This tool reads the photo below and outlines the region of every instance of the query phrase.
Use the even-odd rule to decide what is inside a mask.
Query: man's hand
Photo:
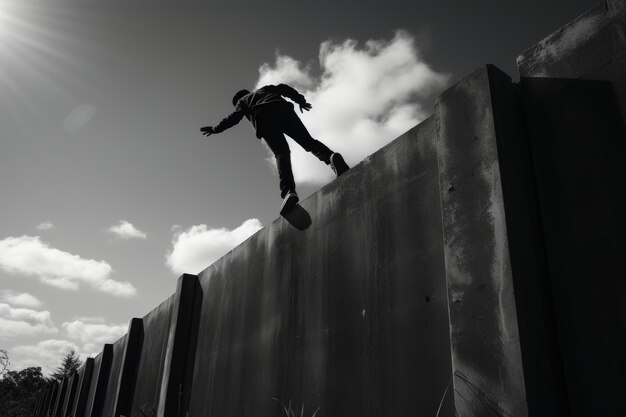
[[[217,133],[213,130],[215,129],[211,126],[205,126],[200,129],[203,135],[207,136],[207,137],[211,135]]]
[[[303,112],[303,110],[309,111],[312,107],[313,106],[309,103],[303,103],[305,104],[300,104],[299,107],[302,114]]]

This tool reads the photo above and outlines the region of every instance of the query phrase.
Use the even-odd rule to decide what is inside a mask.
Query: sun
[[[8,59],[16,59],[8,55],[15,55],[17,47],[28,41],[28,34],[23,29],[29,25],[28,21],[24,19],[24,12],[27,8],[28,3],[24,2],[21,3],[16,0],[0,0],[0,58],[5,61]]]
[[[10,23],[11,9],[14,1],[4,0],[0,0],[0,41],[1,43],[5,35],[8,31],[8,27]]]
[[[41,23],[41,19],[42,13],[45,9],[43,5],[38,2],[13,0],[0,0],[0,45],[5,48],[9,48],[24,47],[33,43],[37,43],[41,41],[40,37],[43,33],[43,29],[36,26]]]
[[[6,42],[12,35],[17,26],[19,28],[19,22],[24,12],[32,7],[28,1],[10,0],[0,0],[0,42]]]
[[[70,60],[62,47],[72,40],[62,30],[64,24],[72,24],[61,11],[59,2],[22,0],[0,0],[0,105],[9,103],[14,109],[17,104],[24,105],[18,113],[24,114],[26,110],[34,110],[30,113],[39,115],[35,108],[37,104],[32,99],[34,89],[45,89],[63,94],[67,94],[61,82],[66,71],[62,65]]]

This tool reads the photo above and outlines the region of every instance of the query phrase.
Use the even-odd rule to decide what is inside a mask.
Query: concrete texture
[[[113,358],[111,372],[111,379],[115,374],[115,379],[109,381],[108,391],[115,395],[106,399],[103,417],[109,417],[130,416],[132,404],[135,388],[141,349],[143,340],[143,324],[142,319],[136,318],[132,318],[129,324],[128,333],[117,341],[113,346]]]
[[[518,57],[518,69],[521,77],[541,77],[602,80],[611,82],[620,106],[622,122],[626,124],[626,0],[608,0],[602,2],[541,41]]]
[[[68,378],[64,378],[60,383],[59,387],[58,394],[55,399],[54,406],[51,415],[53,417],[61,417],[63,405],[65,398],[67,392]]]
[[[74,373],[73,375],[68,378],[68,384],[67,393],[63,405],[61,413],[61,417],[65,417],[72,412],[76,395],[77,385],[78,387],[78,382],[80,377],[78,373]]]
[[[626,415],[626,406],[620,398],[626,387],[623,377],[626,367],[626,311],[623,300],[626,295],[626,268],[621,261],[626,248],[623,237],[626,232],[626,196],[622,191],[626,182],[626,136],[614,98],[612,84],[607,82],[564,79],[523,78],[522,85],[533,163],[545,242],[562,358],[571,416],[609,416]]]
[[[109,344],[105,344],[101,353],[94,358],[94,364],[90,387],[86,407],[85,417],[101,417],[107,395],[107,390],[110,377],[110,373],[113,354],[113,345]]]
[[[507,228],[507,236],[515,294],[515,299],[522,356],[527,404],[529,415],[565,416],[568,409],[552,294],[545,251],[545,243],[534,177],[530,147],[526,132],[523,107],[519,85],[513,85],[509,77],[492,66],[488,66],[488,71],[495,76],[490,77],[493,114]]]
[[[626,349],[626,309],[622,300],[626,297],[625,269],[619,260],[626,249],[623,237],[626,227],[623,214],[626,210],[626,197],[622,191],[626,180],[626,129],[626,0],[609,0],[601,3],[543,40],[520,56],[518,62],[533,175],[535,179],[548,274],[546,280],[552,288],[549,292],[556,325],[557,348],[562,367],[561,373],[569,411],[558,415],[582,416],[587,415],[609,416],[626,415],[626,407],[620,399],[626,385],[622,377],[626,369],[623,353]]]
[[[173,299],[172,316],[170,324],[165,357],[163,375],[161,382],[160,393],[157,415],[163,417],[177,415],[186,416],[189,409],[191,385],[195,362],[199,320],[202,302],[202,291],[199,284],[198,277],[194,275],[185,274],[178,279],[176,292]]]
[[[69,417],[80,417],[86,415],[88,396],[89,398],[89,390],[93,373],[94,363],[94,358],[87,358],[81,367],[78,372],[79,377],[76,394],[76,401]]]
[[[49,405],[47,412],[48,415],[51,416],[53,415],[57,400],[60,392],[61,384],[58,382],[54,382],[53,389]]]
[[[56,382],[52,382],[46,398],[46,400],[41,410],[41,416],[48,416],[51,412],[51,407],[53,407],[54,402],[56,394],[58,389],[58,385]]]
[[[40,417],[43,415],[44,411],[43,411],[46,404],[48,398],[50,394],[51,388],[46,388],[42,393],[37,404],[37,407],[35,413],[34,412],[34,417]]]
[[[34,406],[32,410],[32,416],[36,417],[38,415],[41,404],[45,395],[45,390],[44,390],[37,395],[36,400],[34,404]]]
[[[135,393],[132,399],[132,409],[131,414],[140,410],[149,415],[157,411],[161,384],[164,371],[165,359],[170,323],[175,296],[171,296],[148,314],[141,319],[143,336],[143,341],[139,360]]]
[[[123,357],[127,336],[125,335],[112,344],[112,351],[111,362],[108,380],[105,391],[105,396],[103,402],[101,414],[97,417],[114,417],[116,402],[117,389],[118,389]]]
[[[47,401],[50,394],[51,389],[49,388],[48,388],[43,391],[34,414],[34,417],[38,417],[42,416],[44,411],[43,411]]]
[[[305,409],[305,415],[311,415],[319,408],[318,416],[381,416],[425,414],[435,415],[451,374],[448,324],[434,121],[430,118],[301,203],[312,219],[312,225],[304,232],[298,231],[281,218],[269,225],[199,275],[203,298],[189,416],[213,416],[238,415],[273,416],[281,413],[281,404]],[[440,416],[453,416],[452,397],[446,396]]]
[[[440,193],[441,197],[445,262],[450,314],[450,329],[456,412],[460,417],[487,413],[494,408],[504,415],[527,416],[527,410],[517,318],[496,138],[492,92],[495,87],[494,79],[503,75],[484,66],[443,93],[436,101],[435,110],[437,125]]]

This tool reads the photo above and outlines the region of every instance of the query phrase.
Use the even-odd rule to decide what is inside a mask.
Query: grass
[[[292,404],[290,400],[287,407],[281,401],[276,398],[272,398],[281,404],[282,411],[284,411],[284,416],[287,417],[304,417],[305,408],[304,403],[302,405],[299,414],[296,414],[297,410],[298,409],[292,409]],[[318,412],[319,412],[320,408],[321,407],[318,407],[311,417],[315,417]]]

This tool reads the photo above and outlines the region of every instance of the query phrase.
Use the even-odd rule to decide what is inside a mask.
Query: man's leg
[[[325,163],[330,164],[333,151],[321,142],[313,138],[308,131],[298,116],[293,109],[287,109],[284,113],[281,122],[283,132],[289,136],[305,150],[314,154],[319,159]]]
[[[325,145],[312,137],[298,116],[293,109],[284,112],[284,120],[281,120],[282,130],[307,151],[312,153],[322,161],[330,165],[335,172],[338,177],[350,169],[345,162],[340,154],[332,151]]]
[[[283,134],[278,131],[274,130],[264,135],[264,140],[274,155],[276,160],[279,179],[279,184],[281,192],[281,198],[284,198],[289,192],[295,192],[295,184],[291,165],[290,152],[287,142]]]

